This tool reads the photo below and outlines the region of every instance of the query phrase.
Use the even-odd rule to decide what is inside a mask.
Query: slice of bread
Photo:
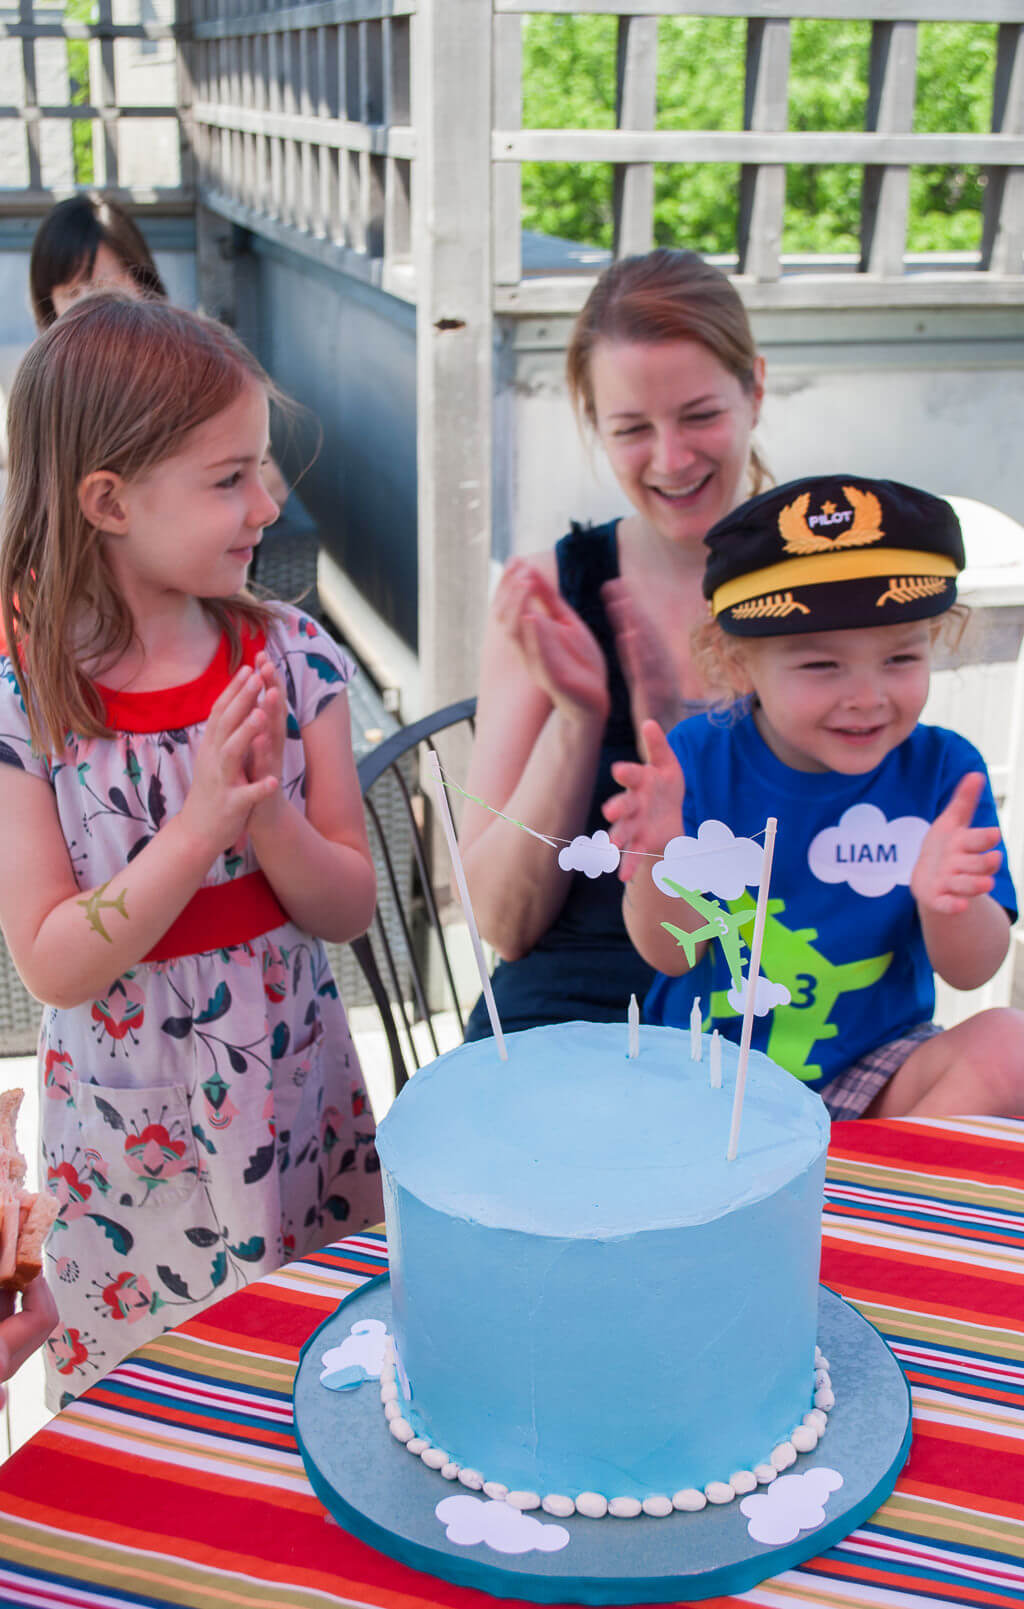
[[[21,1088],[0,1092],[0,1288],[22,1290],[41,1272],[44,1242],[59,1210],[56,1198],[47,1191],[36,1193],[25,1188],[26,1163],[16,1143],[16,1120],[23,1096]]]

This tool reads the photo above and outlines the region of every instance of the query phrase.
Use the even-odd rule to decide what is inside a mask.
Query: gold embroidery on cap
[[[795,600],[790,592],[765,595],[760,598],[749,600],[733,607],[730,611],[733,619],[740,620],[759,618],[777,618],[784,617],[796,611],[807,614],[812,611],[805,605]]]
[[[791,554],[816,554],[875,543],[885,535],[881,527],[882,512],[878,498],[873,493],[863,492],[852,486],[843,486],[842,490],[851,505],[852,523],[835,537],[819,535],[812,530],[807,518],[811,493],[803,494],[781,510],[778,519],[778,530],[783,539],[784,551]],[[832,517],[837,512],[833,504],[823,505],[823,510]]]
[[[934,596],[946,590],[947,582],[945,578],[933,577],[902,577],[889,579],[888,589],[876,599],[876,607],[882,606],[885,602],[890,601],[900,604],[906,604],[925,597]]]

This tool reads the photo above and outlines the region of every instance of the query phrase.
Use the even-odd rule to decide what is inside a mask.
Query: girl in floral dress
[[[61,1207],[46,1253],[61,1320],[47,1343],[48,1399],[57,1408],[149,1338],[288,1259],[382,1217],[372,1114],[322,940],[347,941],[367,928],[376,893],[343,693],[353,665],[313,621],[292,607],[260,603],[245,591],[246,570],[263,529],[278,513],[259,476],[268,448],[269,379],[228,330],[168,305],[107,294],[85,298],[34,344],[10,393],[10,470],[0,562],[0,595],[10,656],[0,662],[0,921],[25,984],[45,1004],[40,1047],[43,1172]]]

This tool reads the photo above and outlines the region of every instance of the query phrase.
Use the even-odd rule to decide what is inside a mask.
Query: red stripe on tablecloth
[[[934,1313],[952,1319],[1024,1332],[1024,1278],[1002,1270],[993,1275],[952,1258],[947,1260],[915,1255],[912,1262],[913,1291],[907,1290],[908,1264],[905,1253],[861,1250],[851,1244],[829,1239],[827,1221],[823,1238],[821,1277],[826,1285],[838,1289],[852,1302],[872,1302],[923,1314]],[[950,1301],[951,1286],[956,1300]]]
[[[899,1172],[923,1172],[976,1183],[1009,1183],[1019,1188],[1022,1148],[1019,1143],[969,1131],[932,1128],[903,1119],[898,1121],[846,1122],[833,1125],[829,1149],[830,1158],[895,1166]]]
[[[967,1578],[961,1578],[954,1582],[944,1582],[929,1576],[916,1577],[904,1571],[894,1572],[883,1569],[862,1558],[855,1564],[850,1564],[832,1554],[823,1554],[801,1566],[808,1574],[852,1580],[874,1589],[891,1588],[905,1595],[916,1592],[927,1598],[939,1598],[958,1605],[984,1605],[996,1609],[1019,1609],[1020,1598],[1016,1591],[1010,1595],[976,1585]]]
[[[4,1511],[28,1521],[150,1554],[169,1551],[179,1558],[210,1568],[234,1571],[329,1594],[341,1591],[346,1598],[378,1605],[383,1609],[422,1609],[432,1603],[455,1609],[480,1609],[480,1594],[431,1578],[393,1561],[340,1529],[312,1496],[287,1500],[287,1524],[282,1525],[282,1491],[264,1498],[260,1488],[212,1477],[201,1485],[202,1471],[184,1471],[190,1481],[197,1479],[194,1500],[188,1487],[167,1479],[153,1479],[151,1464],[132,1458],[124,1471],[105,1465],[102,1495],[97,1481],[87,1479],[91,1464],[72,1455],[62,1459],[46,1458],[29,1480],[22,1469],[21,1496],[8,1498]],[[110,1512],[137,1513],[140,1475],[147,1476],[145,1526],[111,1522]],[[97,1507],[88,1501],[91,1495],[100,1499]]]
[[[900,1490],[926,1495],[937,1500],[993,1513],[1024,1522],[1024,1443],[996,1434],[978,1434],[948,1423],[934,1428],[915,1419],[910,1457],[900,1478]],[[1017,1490],[1021,1500],[1009,1500],[1006,1495]]]

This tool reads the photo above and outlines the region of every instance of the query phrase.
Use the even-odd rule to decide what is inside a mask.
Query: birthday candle
[[[702,1036],[701,1029],[702,1025],[700,996],[693,1003],[690,1019],[690,1052],[692,1060],[700,1061],[702,1053]]]
[[[721,1088],[722,1082],[722,1058],[721,1037],[718,1030],[714,1029],[711,1036],[710,1053],[710,1087],[716,1089]]]
[[[634,1059],[638,1056],[639,1044],[639,1010],[636,995],[632,993],[628,1009],[628,1055],[630,1059]]]

